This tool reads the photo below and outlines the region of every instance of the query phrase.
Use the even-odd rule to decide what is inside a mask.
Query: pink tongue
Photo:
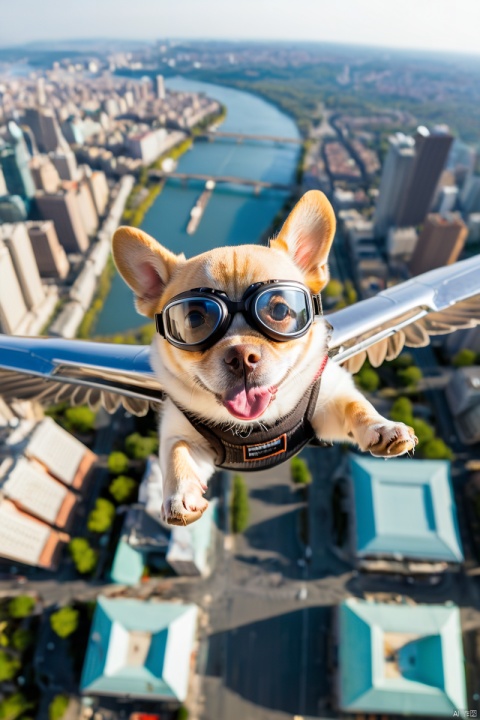
[[[224,404],[228,411],[234,416],[240,419],[254,419],[262,415],[269,404],[271,397],[271,393],[267,388],[261,387],[252,387],[246,390],[244,386],[241,390],[235,390],[230,393],[225,400]]]

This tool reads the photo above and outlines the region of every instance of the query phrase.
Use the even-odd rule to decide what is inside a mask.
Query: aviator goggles
[[[155,314],[155,320],[158,333],[174,346],[187,351],[203,351],[214,345],[226,333],[232,322],[236,313],[242,313],[249,325],[270,339],[280,342],[290,341],[306,334],[315,318],[323,314],[320,295],[314,295],[304,284],[294,281],[270,280],[253,284],[248,287],[240,301],[233,301],[222,291],[204,287],[197,288],[177,295],[168,302],[160,313]]]

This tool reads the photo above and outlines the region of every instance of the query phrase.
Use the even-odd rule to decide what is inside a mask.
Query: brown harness
[[[208,442],[214,451],[216,467],[229,470],[256,471],[272,468],[296,455],[308,443],[329,447],[330,444],[317,439],[312,424],[313,417],[320,389],[322,375],[328,359],[327,354],[323,359],[315,379],[292,411],[268,428],[256,427],[246,436],[239,435],[235,430],[222,428],[205,422],[182,407],[177,406],[192,425]]]

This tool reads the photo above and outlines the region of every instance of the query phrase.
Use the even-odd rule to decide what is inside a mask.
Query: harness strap
[[[272,467],[294,456],[308,443],[313,441],[320,445],[324,444],[316,438],[312,425],[313,418],[320,390],[321,377],[328,360],[327,354],[323,359],[319,369],[312,383],[291,412],[278,420],[269,429],[256,428],[247,436],[238,435],[230,430],[208,424],[176,403],[177,407],[192,425],[207,441],[215,452],[215,465],[222,468],[246,471],[256,471]]]

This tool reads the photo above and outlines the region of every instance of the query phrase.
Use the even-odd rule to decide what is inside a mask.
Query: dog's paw
[[[194,522],[200,518],[208,506],[208,502],[203,496],[200,488],[197,484],[193,484],[184,490],[175,493],[164,499],[162,509],[162,516],[163,520],[172,525],[187,525]]]
[[[389,458],[399,456],[413,450],[417,444],[418,440],[412,428],[400,422],[399,423],[386,421],[369,426],[364,433],[361,446],[363,450],[369,451],[373,456]]]

